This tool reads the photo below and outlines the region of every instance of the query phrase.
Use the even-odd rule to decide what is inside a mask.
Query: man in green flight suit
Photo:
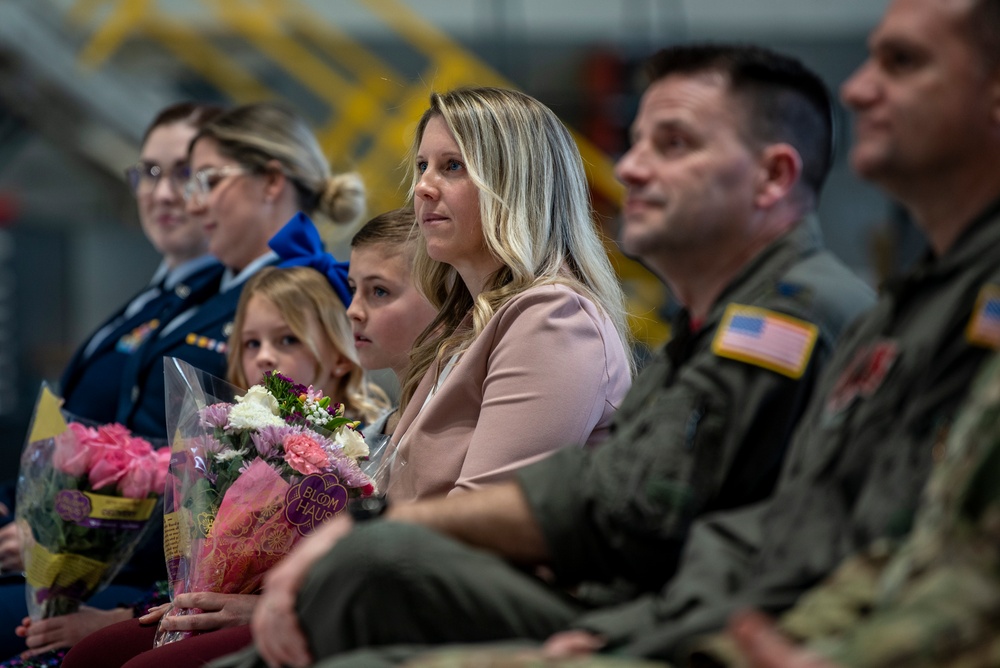
[[[930,241],[931,252],[915,270],[889,287],[878,305],[842,342],[796,435],[774,497],[758,509],[709,517],[695,525],[677,575],[658,596],[574,620],[570,627],[602,633],[603,647],[624,655],[668,658],[678,664],[717,665],[726,655],[702,633],[720,630],[731,613],[750,606],[776,614],[798,603],[778,621],[780,630],[805,643],[808,650],[796,650],[756,615],[739,617],[732,629],[753,668],[831,668],[835,666],[994,666],[1000,664],[997,630],[1000,617],[1000,497],[1000,451],[997,434],[1000,394],[1000,361],[992,362],[963,416],[948,433],[952,414],[990,348],[996,348],[1000,249],[1000,3],[995,0],[894,0],[871,39],[871,57],[844,86],[842,95],[858,116],[852,163],[862,175],[883,187],[907,207]],[[549,665],[550,659],[492,651],[487,664],[470,652],[422,660],[424,666],[496,665]],[[584,654],[589,635],[575,631],[549,640],[549,657],[571,648]],[[931,460],[946,456],[925,486]],[[827,581],[799,597],[847,557]],[[910,535],[901,550],[892,548],[905,533]],[[913,524],[920,488],[924,503]],[[574,666],[599,666],[577,657]]]
[[[840,329],[871,304],[870,290],[820,246],[813,212],[831,159],[831,110],[827,89],[815,75],[793,59],[757,48],[699,46],[667,50],[651,61],[653,79],[633,128],[633,148],[618,162],[617,173],[628,188],[622,242],[626,251],[640,258],[667,283],[684,307],[673,327],[674,336],[661,355],[642,372],[618,413],[612,438],[592,452],[571,448],[532,468],[532,510],[520,490],[525,479],[488,490],[394,508],[389,513],[397,517],[408,508],[428,519],[457,519],[454,506],[466,509],[474,531],[512,530],[509,557],[516,561],[550,565],[561,585],[611,578],[626,582],[633,591],[655,591],[671,576],[692,519],[704,512],[742,506],[765,498],[774,483],[787,444]],[[496,588],[523,592],[508,601],[521,612],[498,624],[454,608],[440,627],[418,638],[394,633],[416,629],[409,610],[390,604],[400,616],[390,621],[379,603],[381,638],[349,638],[326,647],[323,639],[337,639],[340,613],[354,614],[366,605],[352,588],[335,585],[346,608],[327,598],[330,634],[318,625],[308,644],[317,656],[335,654],[360,645],[407,641],[440,642],[526,636],[541,639],[578,617],[584,606],[489,556],[499,570]],[[352,561],[350,578],[375,601],[408,568],[397,560],[459,548],[455,565],[439,554],[424,561],[427,566],[464,570],[473,581],[479,578],[479,560],[433,532],[409,525],[374,522],[372,538],[380,547],[359,546],[364,555]],[[266,592],[289,593],[278,619],[293,624],[279,631],[272,620],[260,623],[279,644],[300,637],[291,606],[309,560],[323,553],[345,524],[337,522],[318,536],[269,582]],[[268,639],[258,633],[257,646],[272,663],[300,664],[310,660],[303,654],[269,655]],[[484,503],[516,512],[502,527],[473,509]],[[563,523],[557,534],[544,539],[531,516]],[[259,608],[267,614],[279,609],[266,593]],[[294,585],[281,588],[282,573],[294,575]],[[307,584],[303,591],[327,591]]]

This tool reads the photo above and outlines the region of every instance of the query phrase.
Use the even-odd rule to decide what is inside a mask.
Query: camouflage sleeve
[[[486,646],[451,649],[431,652],[403,665],[407,668],[669,668],[667,664],[597,655],[559,659],[546,658],[539,650],[521,650],[508,648],[503,646],[491,647]]]
[[[833,638],[813,643],[812,649],[842,665],[860,668],[887,668],[894,666],[996,665],[1000,643],[997,621],[1000,617],[1000,583],[994,574],[968,565],[951,568],[940,568],[915,581],[905,601],[898,606],[879,611],[842,639]],[[970,661],[975,656],[985,657],[992,653],[993,659],[985,663]]]
[[[780,617],[778,626],[786,635],[841,665],[859,668],[888,668],[898,666],[1000,666],[1000,486],[1000,356],[985,367],[949,435],[939,447],[936,464],[925,489],[913,531],[903,544],[876,543],[864,552],[847,559],[825,581],[802,596],[793,608]],[[719,665],[740,666],[739,654],[727,635],[717,634],[701,638],[691,647],[694,653]]]
[[[1000,651],[1000,571],[1000,375],[1000,356],[985,366],[955,424],[926,487],[913,532],[885,570],[879,582],[880,593],[872,614],[846,633],[811,643],[818,651],[846,665],[885,668],[891,666],[998,665]],[[981,664],[975,661],[989,656],[993,658]]]

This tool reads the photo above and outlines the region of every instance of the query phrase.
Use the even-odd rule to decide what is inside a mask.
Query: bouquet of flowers
[[[165,550],[172,597],[184,592],[207,591],[230,594],[250,594],[258,592],[264,574],[284,556],[300,538],[344,509],[349,499],[370,496],[376,492],[371,479],[358,464],[368,456],[368,448],[355,422],[343,417],[343,408],[312,388],[303,386],[276,372],[267,373],[262,383],[243,392],[174,358],[167,363],[167,414],[177,412],[165,506]],[[159,646],[191,634],[160,630],[155,643]],[[221,400],[222,395],[232,396],[232,401]]]
[[[169,448],[154,449],[148,441],[133,436],[125,426],[114,424],[92,427],[60,411],[61,401],[43,384],[20,465],[15,516],[21,536],[28,610],[34,620],[76,612],[81,602],[108,584],[131,556],[150,524],[148,520],[159,510],[170,454]]]

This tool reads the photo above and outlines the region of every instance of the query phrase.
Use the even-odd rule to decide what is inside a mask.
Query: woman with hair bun
[[[233,332],[236,310],[245,282],[265,267],[311,265],[312,259],[322,256],[318,234],[307,216],[316,218],[320,224],[354,224],[364,211],[364,187],[357,174],[332,174],[316,139],[303,119],[286,107],[268,102],[237,107],[202,127],[190,143],[189,155],[191,174],[184,190],[188,213],[203,218],[210,251],[225,267],[218,295],[172,322],[161,334],[150,355],[176,355],[178,349],[200,348],[207,362],[226,368],[227,341]],[[162,666],[201,666],[208,658],[249,643],[247,625],[256,597],[198,592],[198,607],[205,611],[182,619],[193,620],[199,631],[214,631],[152,649],[156,625],[142,626],[134,619],[107,627],[84,639],[67,654],[63,666]],[[324,272],[346,304],[350,299],[344,262],[338,279],[336,268],[327,267]],[[195,367],[209,368],[192,360]]]
[[[223,377],[226,367],[226,342],[232,332],[234,316],[244,282],[265,266],[295,264],[294,259],[282,258],[267,243],[300,212],[339,224],[351,225],[362,216],[364,208],[364,187],[357,174],[333,175],[316,139],[303,119],[287,108],[271,102],[236,107],[203,126],[191,140],[189,151],[190,177],[183,191],[189,215],[200,217],[208,237],[208,249],[225,267],[217,296],[173,319],[143,351],[143,358],[159,361],[164,356],[181,356],[194,366]],[[155,387],[146,387],[147,394],[158,393],[159,403],[133,407],[139,414],[131,419],[138,424],[148,418],[141,412],[158,410],[157,417],[162,423],[165,401],[162,379]]]
[[[329,615],[303,619],[297,607],[313,584],[327,589],[333,578],[343,584],[342,592],[361,592],[363,597],[394,586],[408,575],[406,558],[387,566],[401,544],[420,552],[416,541],[384,546],[387,555],[345,549],[363,577],[350,568],[329,567],[329,551],[351,532],[357,522],[374,519],[393,505],[441,495],[456,495],[510,478],[519,468],[547,457],[562,445],[600,446],[612,416],[630,386],[632,365],[623,295],[592,216],[582,158],[569,132],[552,111],[534,98],[513,90],[479,87],[432,94],[429,108],[418,122],[411,155],[414,213],[420,234],[414,262],[415,282],[439,313],[416,340],[403,383],[401,415],[392,436],[386,502],[360,505],[317,528],[270,571],[253,617],[253,646],[211,665],[241,668],[325,663],[302,630],[322,632],[342,612],[350,618],[350,602]]]

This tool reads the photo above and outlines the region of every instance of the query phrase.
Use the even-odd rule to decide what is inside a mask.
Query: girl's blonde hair
[[[250,383],[244,374],[241,360],[243,344],[242,336],[248,301],[255,295],[266,297],[279,311],[291,330],[308,348],[316,361],[316,374],[322,366],[319,342],[312,337],[310,325],[313,320],[320,325],[320,329],[338,351],[351,361],[351,370],[340,378],[333,399],[344,403],[346,416],[369,423],[380,417],[389,407],[389,400],[381,389],[367,382],[365,373],[358,361],[349,320],[344,306],[324,276],[314,269],[307,267],[278,268],[266,267],[251,277],[243,288],[228,345],[229,352],[227,380],[238,387],[248,387]]]
[[[401,410],[412,396],[421,378],[430,370],[435,361],[466,348],[484,328],[496,311],[513,297],[536,285],[563,283],[592,300],[615,325],[634,371],[624,296],[593,218],[582,158],[570,133],[550,109],[535,99],[517,91],[486,87],[471,87],[430,95],[430,106],[418,124],[410,155],[412,168],[411,198],[419,176],[415,160],[425,128],[432,117],[442,118],[456,140],[471,178],[478,188],[484,241],[487,249],[502,265],[474,300],[454,268],[429,258],[424,243],[418,243],[414,265],[415,282],[440,313],[417,339],[407,376],[403,382]],[[459,326],[471,311],[472,328]]]
[[[193,146],[199,139],[210,138],[218,144],[220,152],[253,172],[264,173],[273,168],[272,161],[277,161],[281,166],[281,170],[294,186],[298,208],[309,216],[319,213],[336,223],[350,225],[360,220],[365,208],[365,193],[363,183],[358,173],[347,173],[334,175],[312,131],[303,119],[287,107],[271,102],[260,102],[237,107],[212,120],[199,130],[188,146]]]

